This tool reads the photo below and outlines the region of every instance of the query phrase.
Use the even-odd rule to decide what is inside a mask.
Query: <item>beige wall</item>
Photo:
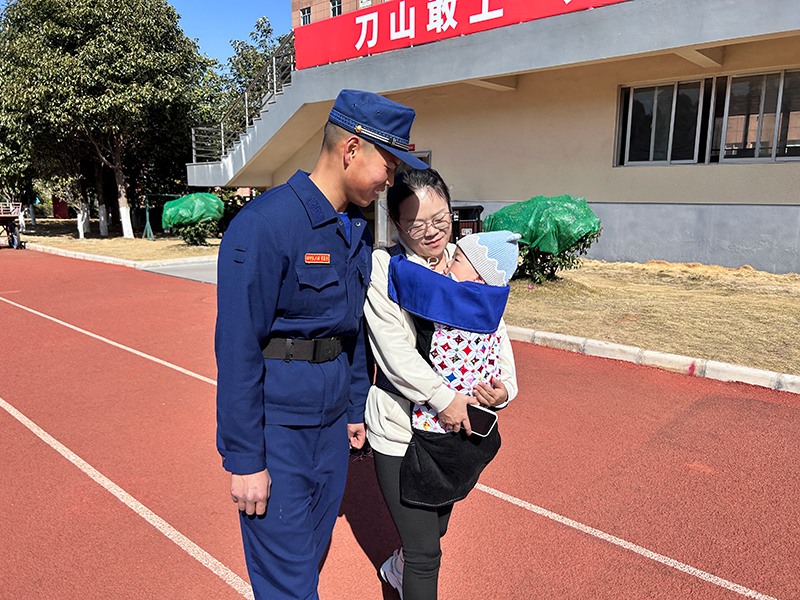
[[[393,95],[392,99],[414,107],[418,115],[411,134],[417,150],[431,150],[433,165],[453,188],[453,199],[471,202],[516,202],[537,195],[555,196],[565,193],[583,197],[592,202],[702,203],[729,204],[800,204],[800,162],[732,164],[614,167],[619,86],[672,81],[725,74],[800,67],[800,37],[727,47],[721,68],[703,69],[673,54],[520,75],[516,91],[499,92],[463,83]],[[322,127],[318,133],[275,174],[275,185],[284,181],[298,168],[312,170],[321,145]]]
[[[432,163],[452,186],[454,199],[483,202],[514,202],[538,195],[573,194],[595,202],[710,203],[800,204],[800,162],[765,164],[732,164],[614,167],[619,86],[777,68],[800,66],[800,43],[793,39],[790,44],[743,45],[728,50],[722,68],[706,71],[675,55],[668,55],[519,76],[517,91],[499,92],[464,84],[394,95],[393,99],[414,106],[418,115],[411,138],[418,150],[432,150]]]
[[[324,123],[321,123],[318,133],[313,136],[300,150],[293,155],[291,159],[275,172],[274,178],[275,186],[285,182],[299,169],[309,172],[313,170],[320,152],[322,141],[324,127]]]

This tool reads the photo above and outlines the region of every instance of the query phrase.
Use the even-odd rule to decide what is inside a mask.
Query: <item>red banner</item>
[[[528,21],[622,2],[628,0],[395,0],[307,25],[295,28],[296,68],[300,69],[469,34]]]

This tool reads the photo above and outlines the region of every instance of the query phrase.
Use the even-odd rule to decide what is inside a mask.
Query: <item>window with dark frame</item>
[[[617,165],[670,164],[703,164],[740,161],[771,162],[800,157],[800,71],[784,71],[742,76],[724,76],[638,87],[622,87],[620,93]]]
[[[342,14],[342,5],[341,0],[330,0],[331,6],[331,16],[334,17],[338,16]]]
[[[307,25],[311,23],[311,7],[300,8],[301,27],[303,25]]]

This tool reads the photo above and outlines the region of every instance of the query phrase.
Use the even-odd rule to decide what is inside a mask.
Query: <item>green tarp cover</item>
[[[190,225],[210,220],[219,220],[223,214],[224,204],[217,196],[207,193],[194,193],[165,203],[162,215],[162,227],[169,228],[185,225]]]
[[[563,195],[551,198],[540,196],[505,207],[494,213],[487,216],[483,222],[483,231],[509,230],[522,236],[520,242],[536,248],[543,252],[554,254],[560,254],[571,247],[586,234],[597,232],[600,228],[600,221],[591,210],[584,198]]]

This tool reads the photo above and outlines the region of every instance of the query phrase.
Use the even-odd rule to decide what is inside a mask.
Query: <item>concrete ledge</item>
[[[530,329],[525,328],[516,326],[509,325],[507,327],[509,338],[512,340],[523,341],[531,343],[535,342],[534,341],[534,337],[536,332]]]
[[[543,332],[535,332],[533,338],[533,343],[547,347],[575,352],[579,353],[583,353],[583,346],[587,339],[562,334]]]
[[[34,243],[26,243],[26,249],[67,257],[122,266],[139,269],[145,269],[155,267],[175,265],[205,264],[217,261],[217,255],[178,258],[174,259],[165,259],[142,261],[135,261],[92,254],[39,245]]]
[[[768,387],[773,389],[777,388],[780,378],[780,374],[768,371],[713,361],[707,361],[705,373],[704,377],[724,381],[736,381],[764,387]]]
[[[785,374],[714,361],[646,350],[630,346],[554,333],[536,331],[522,327],[508,326],[510,340],[532,342],[537,345],[594,356],[624,361],[691,376],[704,377],[724,381],[740,382],[778,390],[800,394],[800,376]]]
[[[26,243],[26,249],[52,254],[60,256],[110,264],[135,268],[137,262],[128,260],[74,251],[57,248],[31,243]]]
[[[784,374],[780,374],[780,385],[779,389],[790,392],[796,393],[800,393],[800,376],[794,375]]]
[[[706,361],[701,359],[653,351],[644,350],[641,363],[643,365],[692,376],[703,376],[705,372]]]
[[[584,345],[584,353],[588,355],[636,363],[641,365],[642,355],[643,351],[639,348],[613,343],[602,341],[587,339]]]

